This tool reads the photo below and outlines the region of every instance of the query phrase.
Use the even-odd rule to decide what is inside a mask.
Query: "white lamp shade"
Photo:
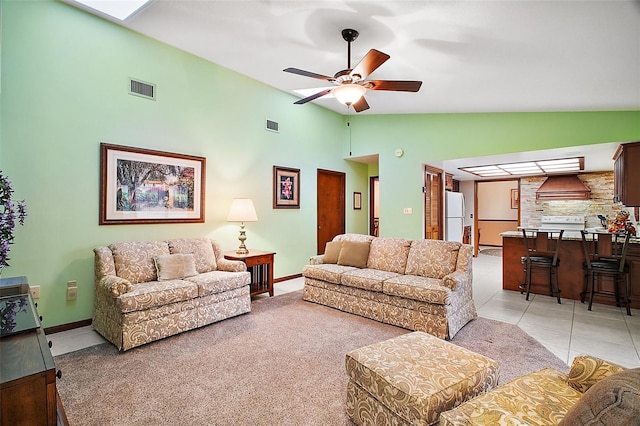
[[[253,203],[251,199],[245,198],[235,198],[232,203],[227,219],[227,221],[232,222],[253,222],[258,220],[255,208]]]
[[[344,84],[337,87],[332,90],[332,94],[342,103],[349,106],[357,102],[365,93],[367,89],[361,85],[355,84]]]

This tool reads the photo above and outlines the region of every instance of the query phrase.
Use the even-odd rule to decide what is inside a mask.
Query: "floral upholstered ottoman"
[[[429,425],[437,423],[440,413],[451,409],[465,401],[493,388],[498,383],[499,367],[496,361],[423,332],[413,332],[351,351],[346,356],[346,368],[348,376],[346,411],[350,419],[358,425]]]

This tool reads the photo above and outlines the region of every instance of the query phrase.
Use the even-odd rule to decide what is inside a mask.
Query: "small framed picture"
[[[511,199],[510,201],[511,209],[518,209],[519,201],[519,190],[517,189],[511,189]]]
[[[356,210],[361,210],[361,192],[354,192],[353,195],[353,209]]]
[[[288,168],[287,167],[273,166],[273,209],[300,209],[300,169]]]

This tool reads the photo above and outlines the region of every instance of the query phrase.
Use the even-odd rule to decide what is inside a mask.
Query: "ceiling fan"
[[[336,85],[336,87],[326,89],[305,98],[298,100],[293,104],[303,104],[331,93],[343,104],[353,107],[356,112],[364,111],[370,108],[364,96],[367,90],[402,91],[407,92],[416,92],[420,89],[422,81],[390,80],[365,80],[369,75],[390,58],[391,56],[372,48],[355,67],[351,69],[351,44],[359,35],[358,31],[351,29],[343,29],[341,33],[344,40],[348,43],[347,56],[347,69],[339,71],[332,77],[295,68],[287,68],[282,71],[327,81]]]

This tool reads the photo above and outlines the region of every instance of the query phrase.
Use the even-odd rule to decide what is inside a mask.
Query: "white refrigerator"
[[[464,197],[462,193],[447,191],[445,191],[446,196],[445,201],[445,241],[453,241],[462,242],[463,237],[465,208],[464,205]]]

